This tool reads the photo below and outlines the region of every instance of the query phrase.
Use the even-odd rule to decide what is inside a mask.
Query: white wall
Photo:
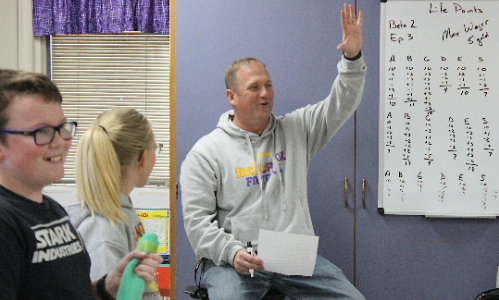
[[[0,68],[5,68],[36,72],[47,73],[47,64],[46,37],[34,37],[32,26],[32,0],[0,0]]]
[[[0,68],[18,69],[18,10],[18,0],[4,0],[0,2],[0,20],[2,20],[0,24]]]

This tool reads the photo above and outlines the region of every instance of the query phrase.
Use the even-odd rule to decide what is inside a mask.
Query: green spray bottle
[[[141,300],[144,292],[145,284],[145,280],[137,276],[133,270],[140,260],[138,258],[134,258],[129,262],[124,271],[121,281],[116,300]],[[149,232],[144,234],[137,244],[137,249],[138,249],[146,253],[155,253],[157,249],[158,245],[158,236],[154,233]]]

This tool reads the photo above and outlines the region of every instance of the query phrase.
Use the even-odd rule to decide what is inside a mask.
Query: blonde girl
[[[129,108],[114,108],[99,115],[93,125],[83,136],[78,145],[76,173],[78,198],[79,203],[65,207],[72,223],[82,237],[91,259],[91,278],[99,278],[114,268],[125,254],[136,248],[137,242],[144,233],[144,228],[133,206],[129,195],[133,188],[145,186],[156,160],[156,151],[161,148],[155,142],[154,136],[151,125],[147,119],[135,109]],[[160,299],[159,292],[146,288],[143,299]]]

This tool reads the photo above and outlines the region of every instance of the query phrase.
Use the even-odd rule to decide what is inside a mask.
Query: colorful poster
[[[158,245],[157,254],[170,256],[169,245],[169,210],[137,210],[137,213],[141,220],[144,226],[145,232],[152,232],[157,234],[159,243]]]

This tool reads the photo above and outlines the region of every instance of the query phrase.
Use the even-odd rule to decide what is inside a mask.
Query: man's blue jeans
[[[210,300],[225,300],[243,299],[252,300],[261,299],[272,286],[281,292],[291,299],[326,299],[365,300],[361,293],[350,283],[339,268],[318,254],[314,271],[312,277],[302,276],[291,276],[265,271],[255,273],[253,278],[248,275],[241,275],[229,264],[217,266],[210,260],[205,261],[204,282],[208,290]]]

